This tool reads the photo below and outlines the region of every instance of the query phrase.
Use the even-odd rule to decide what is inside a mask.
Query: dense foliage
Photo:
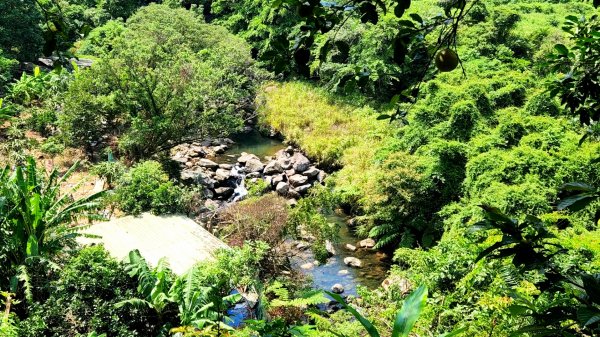
[[[0,173],[0,296],[5,310],[0,319],[1,336],[346,336],[487,336],[593,336],[600,333],[600,274],[598,96],[600,26],[595,1],[374,0],[337,2],[284,0],[166,0],[153,4],[143,0],[3,0],[0,6],[0,161],[8,164]],[[292,203],[267,191],[267,182],[248,183],[248,199],[228,206],[218,217],[217,233],[233,247],[177,276],[163,259],[153,266],[136,250],[123,262],[113,260],[102,247],[79,248],[75,238],[87,219],[99,219],[100,206],[126,213],[188,213],[218,205],[199,189],[178,183],[179,171],[167,158],[175,145],[228,135],[255,121],[255,108],[260,129],[277,132],[331,172],[325,184]],[[309,282],[293,271],[285,246],[291,238],[310,237],[315,257],[323,263],[330,257],[325,245],[340,230],[326,218],[337,206],[347,211],[356,236],[372,238],[395,262],[382,289],[358,288],[358,299],[308,289]],[[111,193],[79,193],[73,179],[90,175],[105,179]],[[237,302],[251,307],[249,319],[240,328],[227,311]],[[88,159],[81,167],[70,165],[77,158]],[[318,310],[333,297],[327,311]]]

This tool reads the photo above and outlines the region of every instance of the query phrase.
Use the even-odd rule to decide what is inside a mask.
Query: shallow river
[[[356,294],[357,284],[371,288],[379,287],[389,269],[389,264],[381,259],[382,255],[372,250],[360,249],[354,252],[349,251],[345,247],[348,243],[356,246],[359,240],[351,232],[346,223],[346,217],[337,214],[328,216],[329,221],[339,224],[339,240],[334,243],[336,255],[328,259],[327,263],[315,267],[310,270],[301,270],[311,276],[315,288],[330,290],[334,284],[339,283],[345,287],[345,294]],[[234,163],[242,152],[251,153],[262,159],[269,156],[273,156],[276,152],[286,147],[281,141],[263,136],[256,131],[231,137],[236,143],[225,153],[214,158],[218,163]],[[363,267],[359,269],[349,267],[344,264],[343,259],[349,256],[356,257],[362,261]],[[294,264],[298,267],[308,261],[296,260]]]

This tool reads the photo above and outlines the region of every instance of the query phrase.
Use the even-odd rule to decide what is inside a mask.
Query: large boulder
[[[270,161],[264,168],[264,174],[267,175],[272,175],[282,173],[284,170],[280,163],[278,161],[272,160],[274,161]]]
[[[279,182],[276,186],[275,191],[279,194],[283,196],[287,195],[290,187],[288,183],[284,182]]]
[[[362,261],[357,258],[353,257],[347,257],[343,260],[346,265],[356,268],[361,268],[362,266]]]
[[[289,177],[289,181],[292,186],[300,186],[306,184],[308,181],[308,177],[305,176],[300,174],[295,174]]]
[[[244,171],[244,172],[249,173],[256,172],[262,172],[265,166],[259,159],[254,158],[250,158],[245,162]]]
[[[303,155],[303,154],[299,153],[295,153],[291,158],[291,162],[293,163],[293,169],[297,172],[303,172],[309,169],[309,168],[311,164],[308,158]]]
[[[257,160],[260,162],[260,158],[253,154],[250,154],[243,152],[239,158],[238,157],[237,161],[242,164],[246,164],[248,161],[252,159]]]
[[[220,168],[216,171],[214,178],[218,181],[221,182],[228,180],[231,176],[231,171]]]
[[[214,170],[218,168],[219,168],[219,164],[218,164],[211,160],[204,158],[203,158],[198,161],[198,166],[209,169]]]

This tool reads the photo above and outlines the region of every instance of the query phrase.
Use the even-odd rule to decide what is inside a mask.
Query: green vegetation
[[[345,3],[289,0],[168,0],[151,3],[144,0],[3,0],[0,4],[0,163],[0,222],[0,336],[282,336],[452,336],[497,337],[594,336],[600,334],[600,211],[599,74],[600,26],[596,1],[350,0]],[[226,192],[219,196],[190,180],[210,181],[224,178],[197,165],[204,150],[194,150],[183,162],[171,152],[177,146],[230,135],[255,122],[261,130],[276,131],[329,172],[324,186],[312,187],[304,197],[291,201],[270,192],[267,180],[247,176],[248,199],[223,206]],[[183,213],[197,217],[232,247],[176,276],[164,259],[152,266],[134,249],[125,261],[115,261],[102,246],[79,247],[80,228],[116,209],[118,214]],[[358,297],[319,292],[291,266],[289,240],[311,240],[313,257],[325,264],[339,228],[327,219],[339,207],[349,214],[355,235],[376,240],[375,248],[394,258],[388,279],[380,289],[357,288]],[[242,302],[252,309],[242,326],[228,309]],[[90,193],[95,177],[103,178],[110,192]],[[291,172],[274,166],[279,182],[291,182]],[[182,184],[181,170],[194,177]]]

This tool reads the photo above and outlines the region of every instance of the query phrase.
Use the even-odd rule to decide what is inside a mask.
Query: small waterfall
[[[242,200],[248,193],[248,192],[245,186],[245,175],[240,171],[238,166],[234,166],[231,170],[231,176],[236,178],[236,185],[232,196],[228,202],[236,202]]]

